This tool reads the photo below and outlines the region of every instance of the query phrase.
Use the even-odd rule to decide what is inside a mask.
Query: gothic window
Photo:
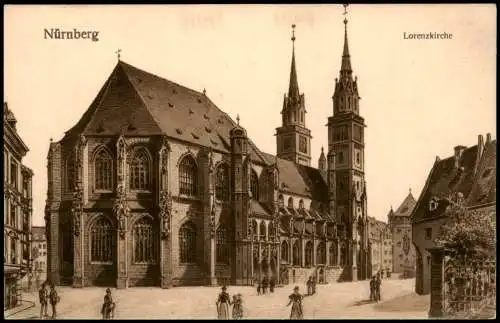
[[[301,122],[304,122],[304,112],[301,112]]]
[[[115,235],[112,224],[107,218],[101,217],[96,221],[91,230],[91,262],[109,262],[113,261],[112,257],[113,255],[112,251],[114,250],[114,239],[113,241]]]
[[[180,260],[180,263],[192,263],[196,262],[196,229],[194,225],[190,222],[183,224],[179,231]]]
[[[11,161],[10,172],[10,182],[17,190],[18,186],[18,165],[15,161]]]
[[[284,198],[282,194],[280,194],[278,198],[278,203],[280,207],[284,207]]]
[[[288,208],[293,208],[293,198],[291,197],[289,197],[287,205]]]
[[[339,151],[338,154],[338,162],[339,164],[343,164],[344,162],[344,156],[343,151]]]
[[[281,257],[282,261],[287,262],[289,261],[289,247],[287,241],[283,241],[281,245]]]
[[[347,265],[347,249],[345,245],[342,245],[340,251],[340,265],[343,266]]]
[[[302,153],[307,153],[308,150],[307,145],[307,140],[306,138],[301,136],[299,139],[299,151]]]
[[[268,234],[269,240],[272,240],[272,236],[273,238],[275,233],[274,231],[275,229],[273,223],[274,222],[270,222],[268,226]]]
[[[252,197],[253,199],[258,200],[259,198],[259,183],[257,174],[252,170],[251,173],[251,178],[250,180]]]
[[[299,208],[300,210],[304,209],[304,201],[301,199],[299,202]]]
[[[227,243],[226,234],[226,230],[224,226],[220,224],[216,232],[216,259],[217,263],[226,263],[228,259]]]
[[[10,258],[11,264],[17,264],[17,248],[16,239],[12,237],[10,239]]]
[[[12,201],[9,202],[10,210],[10,225],[16,228],[17,228],[17,205]]]
[[[308,241],[305,247],[305,266],[307,267],[311,267],[313,264],[313,245],[311,241]]]
[[[94,164],[94,168],[95,190],[105,190],[107,191],[112,190],[113,162],[113,160],[109,153],[106,150],[102,149],[95,156]]]
[[[356,164],[359,165],[361,164],[361,160],[360,153],[359,151],[356,151]]]
[[[330,261],[329,259],[329,264],[333,266],[336,266],[337,264],[337,247],[333,242],[330,246],[329,255]]]
[[[136,151],[131,160],[130,165],[130,172],[129,170],[130,177],[130,181],[129,185],[131,190],[150,190],[150,163],[149,156],[143,147]]]
[[[297,240],[293,245],[293,265],[297,265],[296,266],[301,264],[301,250],[300,241]]]
[[[321,241],[317,247],[316,254],[316,263],[319,264],[326,264],[326,258],[325,251],[326,253],[325,243]]]
[[[255,219],[252,223],[253,227],[253,230],[254,240],[258,240],[258,224],[256,220]]]
[[[260,225],[260,230],[259,235],[260,233],[260,239],[262,240],[266,240],[266,235],[267,237],[266,230],[266,225],[265,221],[262,221]]]
[[[180,194],[190,196],[196,196],[197,190],[197,167],[194,160],[191,156],[185,156],[182,160],[179,166],[179,186]]]
[[[71,156],[66,159],[65,171],[66,187],[66,191],[71,191],[74,189],[75,179],[75,165],[74,161],[73,156]]]
[[[217,168],[216,175],[216,183],[215,187],[216,191],[216,199],[218,200],[227,201],[229,198],[229,171],[227,165],[223,164],[222,164]]]
[[[157,239],[152,219],[148,217],[144,216],[135,223],[133,230],[134,263],[140,263],[155,264],[158,252],[157,243]]]

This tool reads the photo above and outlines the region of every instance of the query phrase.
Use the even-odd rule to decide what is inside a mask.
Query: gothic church
[[[48,244],[48,277],[55,284],[76,286],[114,286],[121,288],[140,286],[214,285],[219,284],[251,285],[263,276],[274,277],[279,284],[304,283],[310,275],[320,283],[367,279],[370,257],[367,230],[367,199],[364,172],[364,119],[360,116],[357,80],[353,76],[347,38],[347,20],[345,20],[345,37],[339,78],[335,80],[332,116],[328,118],[328,149],[326,157],[322,149],[317,168],[311,167],[311,132],[306,126],[306,108],[304,96],[299,90],[294,49],[292,53],[289,89],[284,98],[281,126],[277,128],[277,156],[262,152],[247,135],[245,129],[217,107],[204,93],[200,93],[120,61],[86,112],[59,142],[51,142],[48,157],[48,188],[45,215]]]

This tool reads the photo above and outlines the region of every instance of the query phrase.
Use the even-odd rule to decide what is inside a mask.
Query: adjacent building
[[[409,194],[395,211],[391,208],[388,217],[388,221],[392,236],[392,272],[395,274],[402,274],[403,277],[413,277],[415,273],[416,258],[415,251],[412,241],[412,230],[411,215],[416,204],[416,201],[413,196],[410,189]]]
[[[33,226],[32,229],[31,252],[32,252],[33,264],[32,268],[33,274],[33,279],[36,281],[42,282],[46,280],[47,276],[47,243],[45,235],[45,227],[41,226]]]
[[[4,103],[3,135],[4,179],[4,290],[4,310],[14,307],[19,304],[21,288],[20,281],[31,270],[30,247],[32,212],[32,182],[33,172],[23,164],[23,159],[29,150],[17,132],[16,127],[17,121],[11,109]]]
[[[262,152],[248,136],[238,117],[235,121],[212,102],[205,92],[198,92],[120,61],[88,109],[75,126],[68,130],[61,141],[51,142],[48,156],[48,192],[45,215],[48,245],[48,277],[55,284],[71,284],[76,287],[97,285],[123,287],[136,286],[214,285],[218,283],[249,285],[265,276],[273,276],[282,283],[304,283],[310,275],[322,283],[362,279],[368,277],[367,200],[364,172],[364,120],[360,114],[357,80],[353,75],[347,38],[347,20],[345,20],[345,37],[339,78],[334,83],[332,116],[328,118],[328,152],[322,151],[317,168],[311,166],[311,133],[306,124],[305,95],[299,91],[296,63],[294,34],[289,87],[281,108],[282,122],[277,129],[277,155]]]
[[[412,214],[412,235],[417,257],[416,274],[416,292],[420,294],[430,294],[431,260],[431,255],[428,250],[435,247],[434,239],[438,236],[442,225],[447,223],[449,219],[445,214],[446,209],[453,203],[464,205],[471,211],[471,215],[478,212],[487,214],[496,219],[496,140],[491,140],[491,135],[487,133],[485,141],[482,135],[478,135],[478,144],[473,147],[455,146],[453,155],[445,159],[436,158],[435,162],[429,174],[423,190]]]
[[[369,236],[368,234],[370,249],[370,265],[371,269],[370,271],[371,275],[375,275],[380,272],[385,277],[391,276],[392,268],[392,242],[391,231],[387,223],[377,220],[372,217],[368,217],[368,228]]]

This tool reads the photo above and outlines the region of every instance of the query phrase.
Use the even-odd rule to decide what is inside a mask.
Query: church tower
[[[305,120],[306,111],[305,106],[304,94],[300,94],[298,84],[296,67],[294,46],[295,42],[295,25],[292,25],[293,30],[292,34],[292,57],[288,96],[285,93],[282,111],[282,126],[277,129],[277,157],[289,160],[302,165],[310,166],[311,162],[311,149],[310,144],[311,138],[311,131],[306,127]]]
[[[336,214],[339,239],[345,243],[347,254],[346,266],[347,272],[345,277],[350,280],[365,279],[367,275],[368,263],[368,246],[366,224],[367,220],[366,207],[366,187],[364,167],[364,131],[365,125],[364,120],[359,113],[359,103],[360,97],[358,93],[357,79],[353,75],[348,44],[347,27],[348,20],[344,18],[344,44],[339,78],[335,78],[335,88],[333,96],[333,116],[328,118],[328,150],[335,154],[335,188],[329,187],[335,190],[335,210],[330,210],[331,214]]]

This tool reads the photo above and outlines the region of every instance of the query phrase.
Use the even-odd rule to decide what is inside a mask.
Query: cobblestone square
[[[429,296],[420,296],[413,293],[414,279],[407,280],[384,280],[382,286],[382,301],[378,304],[368,302],[369,294],[368,281],[340,283],[325,285],[317,285],[317,294],[304,298],[304,319],[361,318],[393,319],[406,318],[427,319]],[[115,319],[216,319],[216,307],[215,302],[220,289],[216,287],[178,287],[171,289],[149,288],[133,288],[122,290],[113,289],[113,296],[117,306]],[[229,295],[242,293],[245,318],[266,319],[285,319],[289,318],[288,295],[292,292],[293,284],[275,289],[275,293],[258,296],[255,289],[250,287],[228,286]],[[57,289],[62,299],[58,309],[58,319],[99,319],[105,288],[93,288],[75,289],[68,287],[62,287]],[[35,307],[12,316],[7,319],[37,319],[39,314],[39,305],[34,294],[28,294],[24,297],[35,302]],[[303,293],[306,286],[299,285]]]

